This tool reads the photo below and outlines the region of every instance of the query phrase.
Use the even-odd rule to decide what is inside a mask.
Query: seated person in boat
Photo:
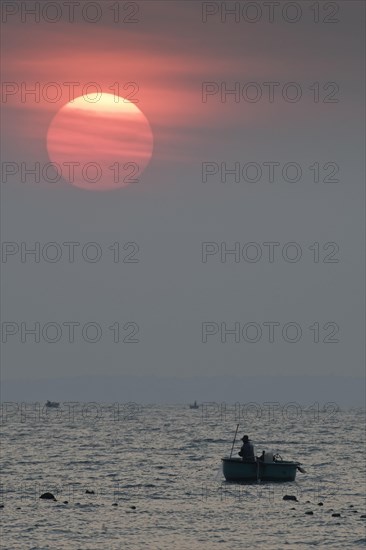
[[[244,435],[242,439],[243,443],[243,444],[238,454],[242,457],[243,461],[250,462],[251,462],[255,461],[254,448],[247,435]]]

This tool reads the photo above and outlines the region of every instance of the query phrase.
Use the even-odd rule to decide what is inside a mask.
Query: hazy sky
[[[338,375],[356,377],[364,375],[364,103],[364,2],[313,3],[279,3],[272,15],[261,2],[216,2],[148,0],[135,3],[119,2],[120,14],[112,10],[113,1],[97,2],[100,12],[80,1],[72,23],[63,2],[58,2],[61,11],[40,12],[38,23],[15,2],[3,2],[2,63],[2,239],[3,243],[2,372],[4,380],[53,379],[93,375],[152,375],[172,377],[252,376],[265,375]],[[76,82],[72,98],[82,95],[85,84],[92,82],[106,94],[118,88],[121,96],[136,91],[137,104],[150,123],[154,139],[153,157],[138,182],[114,191],[97,192],[81,190],[62,179],[56,183],[22,173],[25,169],[48,164],[46,133],[55,114],[69,101],[70,82]],[[20,253],[39,242],[40,262]],[[39,325],[39,343],[24,330]],[[46,101],[54,90],[62,90],[59,101]],[[74,263],[69,261],[70,242],[76,243]],[[236,19],[224,11],[238,4]],[[74,342],[70,342],[71,323],[76,322]],[[38,97],[24,93],[35,87]],[[225,175],[224,167],[240,172]],[[120,261],[115,262],[117,246],[119,242]],[[120,342],[114,341],[119,323]],[[61,251],[59,261],[48,260]],[[238,251],[225,256],[225,248]],[[98,262],[89,260],[102,253]]]

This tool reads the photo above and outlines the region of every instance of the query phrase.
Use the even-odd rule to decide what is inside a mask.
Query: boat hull
[[[267,462],[258,461],[250,463],[243,462],[242,459],[234,458],[223,458],[223,470],[224,476],[227,481],[255,481],[258,479],[262,481],[277,481],[281,482],[288,481],[294,481],[296,477],[296,473],[299,465],[297,462],[283,461]]]

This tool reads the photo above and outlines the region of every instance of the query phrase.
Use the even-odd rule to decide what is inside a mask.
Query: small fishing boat
[[[228,481],[248,482],[253,481],[264,481],[283,482],[295,480],[297,471],[306,473],[299,462],[283,460],[281,456],[272,452],[263,451],[261,456],[255,456],[253,444],[252,446],[247,435],[242,438],[243,446],[238,454],[243,458],[233,458],[232,455],[239,426],[237,423],[236,430],[229,457],[222,458],[224,478]],[[245,449],[246,445],[249,448]]]
[[[60,404],[58,403],[60,402],[54,402],[47,400],[46,404],[45,405],[46,407],[51,408],[58,408]]]
[[[245,462],[240,458],[222,458],[224,478],[228,481],[254,481],[258,480],[263,481],[277,481],[282,482],[295,480],[297,470],[304,472],[299,463],[280,459],[276,459],[271,462],[264,462],[257,458],[254,462]]]
[[[197,401],[194,401],[194,403],[189,405],[189,408],[192,409],[197,409],[199,408],[199,404],[198,406]]]

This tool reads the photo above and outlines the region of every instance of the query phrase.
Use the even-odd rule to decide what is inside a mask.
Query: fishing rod
[[[238,430],[239,426],[239,424],[237,424],[237,425],[234,438],[232,445],[231,451],[230,454],[230,458],[232,458],[232,454],[234,447],[235,443]]]

